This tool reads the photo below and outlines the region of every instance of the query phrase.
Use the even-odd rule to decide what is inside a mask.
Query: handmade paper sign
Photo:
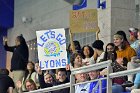
[[[88,9],[86,10],[72,10],[70,13],[70,29],[72,33],[76,33],[87,32],[96,32],[98,29],[98,22],[97,9]]]
[[[62,28],[60,29],[54,29],[46,30],[36,31],[37,39],[38,55],[39,63],[42,70],[53,69],[61,68],[65,68],[67,63],[67,59],[66,44],[65,30]]]

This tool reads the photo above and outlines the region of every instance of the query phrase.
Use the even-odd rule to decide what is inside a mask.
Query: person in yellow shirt
[[[125,58],[129,61],[127,62],[130,62],[132,57],[136,56],[136,53],[134,49],[129,46],[131,45],[126,44],[123,36],[118,34],[115,34],[114,37],[114,43],[116,47],[117,58]]]

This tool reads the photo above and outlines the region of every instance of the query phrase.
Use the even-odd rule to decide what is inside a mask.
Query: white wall
[[[9,43],[10,45],[14,45],[14,40],[17,35],[23,34],[24,38],[25,36],[26,41],[28,41],[36,38],[36,36],[35,31],[43,29],[58,28],[68,28],[69,26],[69,11],[72,10],[72,5],[71,5],[63,0],[15,0],[15,14],[14,18],[15,22],[14,28],[10,29],[9,29],[8,33]],[[99,36],[101,40],[105,41],[105,45],[113,40],[112,35],[118,30],[123,30],[127,31],[128,28],[135,25],[136,24],[134,19],[135,17],[135,4],[134,0],[106,0],[107,4],[107,8],[105,10],[99,9],[98,10],[98,16],[99,26],[101,31]],[[80,41],[81,45],[90,44],[94,42],[95,38],[95,33],[91,32],[87,33],[85,33],[75,34],[74,39]],[[88,1],[87,4],[88,5],[86,9],[89,9],[96,8],[97,0],[86,0]],[[22,17],[32,18],[32,23],[28,23],[24,24],[22,21]],[[30,57],[32,61],[32,57],[30,55]],[[69,41],[69,37],[68,40],[66,41]],[[104,0],[100,0],[102,1]]]
[[[68,28],[69,26],[69,11],[72,10],[72,5],[68,3],[63,0],[15,0],[15,9],[14,24],[14,28],[10,29],[9,29],[8,33],[9,45],[14,45],[14,40],[17,35],[23,34],[24,38],[25,36],[26,41],[29,41],[36,38],[36,33],[35,33],[37,30],[55,28]],[[76,34],[74,37],[75,41],[76,40],[78,39],[80,41],[81,45],[90,44],[95,41],[95,33],[91,32],[90,33],[86,33]],[[86,0],[88,1],[87,4],[88,5],[86,9],[89,9],[96,8],[97,0]],[[22,17],[32,18],[32,21],[33,22],[24,24],[22,21]],[[35,53],[33,50],[29,49],[30,55],[29,60],[33,60],[34,58]],[[10,61],[9,57],[12,55],[8,53],[8,61]],[[68,40],[66,41],[69,41],[69,37]]]
[[[10,38],[15,38],[17,35],[21,34],[25,37],[27,41],[32,39],[36,38],[35,31],[38,30],[42,29],[59,28],[65,28],[69,27],[69,11],[72,10],[72,5],[71,5],[63,0],[15,0],[15,23],[14,28],[9,31],[8,30],[8,35],[10,39],[10,44],[13,44],[14,40]],[[24,24],[23,24],[21,20],[23,16],[28,17],[32,17],[32,23]],[[96,0],[88,0],[88,8],[96,8]]]

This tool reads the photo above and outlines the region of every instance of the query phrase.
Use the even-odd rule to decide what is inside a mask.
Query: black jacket
[[[13,53],[11,60],[11,71],[16,70],[25,70],[28,60],[29,55],[28,48],[23,46],[22,45],[9,47],[7,44],[6,42],[6,45],[4,47],[6,51],[14,52]]]
[[[1,74],[0,75],[0,93],[7,93],[8,88],[11,87],[15,88],[13,80],[7,75]]]
[[[39,75],[39,80],[40,86],[41,88],[45,88],[55,86],[62,84],[68,83],[69,81],[67,78],[66,79],[64,82],[55,81],[57,82],[54,81],[53,84],[45,83],[44,79],[44,75],[42,74],[43,75]],[[70,89],[71,88],[67,88],[59,90],[58,90],[51,92],[48,93],[69,93]]]
[[[66,89],[62,89],[51,92],[53,93],[70,93],[70,88],[64,88]],[[59,85],[64,84],[69,82],[68,78],[65,78],[67,79],[63,82],[61,82],[57,81],[56,84]]]

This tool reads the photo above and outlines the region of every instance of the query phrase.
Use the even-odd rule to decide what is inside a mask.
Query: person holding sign
[[[39,75],[39,80],[40,86],[41,88],[45,88],[54,86],[66,83],[70,82],[69,81],[66,76],[66,72],[65,68],[62,68],[58,69],[58,74],[57,72],[58,80],[54,81],[56,80],[51,80],[49,81],[47,80],[49,75],[48,74],[44,76],[44,75],[40,67],[38,66],[36,69],[36,70]],[[69,88],[64,88],[66,89],[56,90],[58,91],[53,91],[53,93],[69,93]]]

